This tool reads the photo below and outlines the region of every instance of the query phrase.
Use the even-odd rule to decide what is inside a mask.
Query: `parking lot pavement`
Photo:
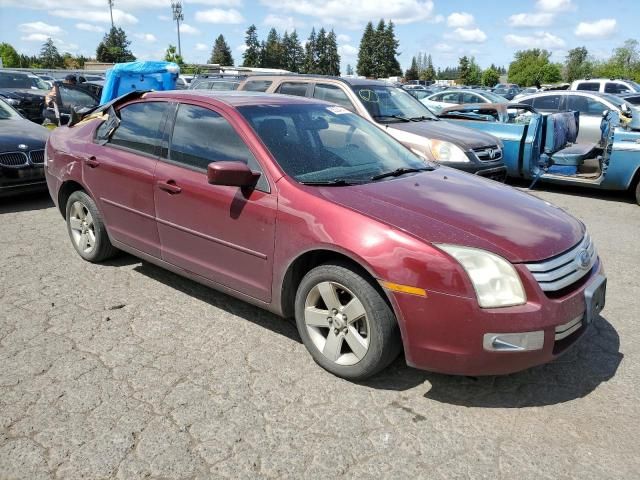
[[[609,279],[606,310],[581,343],[556,362],[511,376],[474,378],[444,376],[407,368],[399,358],[386,372],[361,385],[335,378],[315,365],[300,342],[294,324],[126,255],[102,266],[81,261],[70,244],[62,218],[45,196],[1,201],[0,218],[0,479],[92,478],[335,478],[549,478],[637,478],[640,467],[640,387],[638,318],[640,311],[640,208],[621,197],[568,195],[546,190],[535,194],[568,210],[586,223],[603,258]]]

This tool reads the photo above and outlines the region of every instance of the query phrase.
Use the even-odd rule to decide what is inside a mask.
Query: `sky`
[[[348,63],[355,67],[359,42],[366,23],[370,20],[376,24],[380,18],[395,21],[402,69],[408,68],[412,57],[421,51],[431,53],[436,67],[455,66],[462,55],[473,55],[483,69],[492,63],[507,67],[516,50],[538,47],[553,51],[553,61],[563,61],[568,49],[584,45],[596,58],[606,58],[629,37],[639,39],[640,0],[617,0],[610,2],[591,0],[272,0],[183,0],[184,23],[180,26],[183,58],[189,63],[206,63],[215,39],[221,33],[231,48],[236,64],[241,64],[245,32],[249,25],[256,24],[260,39],[265,39],[269,29],[274,26],[280,34],[296,29],[300,38],[307,39],[312,27],[334,29],[338,37],[343,73]],[[60,51],[95,57],[95,49],[110,25],[108,0],[0,0],[0,42],[10,42],[20,53],[37,54],[47,37],[52,37]],[[116,25],[123,28],[131,41],[131,50],[141,60],[161,60],[169,43],[177,45],[176,25],[172,20],[171,0],[114,0],[113,16]]]

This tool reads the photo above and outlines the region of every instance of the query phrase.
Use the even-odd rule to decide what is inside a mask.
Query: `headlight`
[[[450,162],[470,162],[469,159],[461,148],[452,143],[438,140],[430,140],[429,147],[434,159],[439,162],[445,163]]]
[[[474,287],[480,307],[485,308],[505,307],[524,304],[527,299],[519,276],[514,267],[507,261],[499,256],[483,250],[474,248],[443,244],[437,244],[436,246],[451,255],[460,263],[467,273]]]

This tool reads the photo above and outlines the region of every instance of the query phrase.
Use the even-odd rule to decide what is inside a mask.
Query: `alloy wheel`
[[[86,254],[91,253],[95,247],[96,241],[94,221],[90,211],[83,203],[77,201],[72,204],[69,214],[69,222],[72,238],[75,244],[79,250]]]

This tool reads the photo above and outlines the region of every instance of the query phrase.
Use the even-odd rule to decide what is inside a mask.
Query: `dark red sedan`
[[[583,224],[559,208],[496,182],[437,165],[429,164],[372,124],[341,107],[304,98],[244,92],[181,91],[134,94],[94,112],[75,125],[56,129],[48,143],[45,169],[50,192],[66,221],[71,241],[82,258],[96,263],[121,250],[284,316],[295,316],[302,340],[316,362],[334,374],[351,379],[363,379],[388,365],[403,348],[408,365],[445,373],[473,375],[510,373],[552,360],[576,341],[604,306],[606,282],[597,252]]]

